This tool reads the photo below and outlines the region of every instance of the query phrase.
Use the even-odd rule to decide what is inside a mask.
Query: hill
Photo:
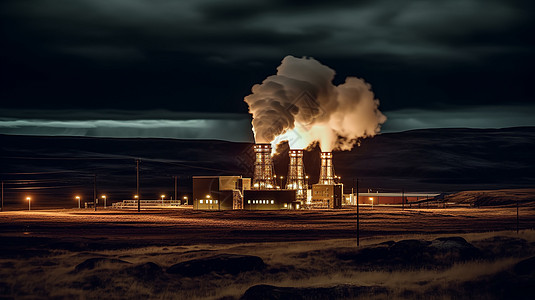
[[[251,176],[254,157],[251,144],[220,141],[160,139],[131,139],[0,135],[0,178],[5,181],[5,194],[7,203],[22,205],[24,195],[31,194],[46,200],[34,204],[73,207],[75,194],[82,194],[85,200],[93,194],[93,173],[97,175],[98,193],[107,193],[111,202],[133,197],[135,191],[135,159],[140,158],[142,198],[155,199],[161,194],[174,195],[174,175],[178,178],[179,197],[191,193],[191,175],[236,175]],[[335,172],[341,176],[347,191],[353,183],[352,178],[359,178],[361,190],[398,191],[402,189],[409,191],[455,192],[466,190],[517,188],[533,187],[535,182],[535,155],[535,127],[499,129],[432,129],[382,134],[370,139],[362,140],[360,145],[351,151],[334,153]],[[317,147],[305,153],[305,168],[312,184],[317,181],[319,174],[319,151]],[[288,145],[282,145],[274,159],[276,174],[286,176],[288,160],[287,155]]]

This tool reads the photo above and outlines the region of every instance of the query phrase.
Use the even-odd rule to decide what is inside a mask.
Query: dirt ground
[[[138,240],[144,243],[181,245],[185,244],[289,241],[355,238],[357,225],[356,210],[354,208],[339,210],[265,211],[199,211],[185,209],[141,211],[117,210],[108,209],[95,212],[90,209],[27,211],[0,212],[0,237],[27,237],[73,239],[100,239],[101,241],[134,243]],[[406,208],[381,206],[369,207],[360,207],[360,237],[365,238],[414,234],[462,233],[511,230],[516,230],[516,206],[484,208]],[[519,229],[529,229],[535,227],[535,207],[519,207]]]

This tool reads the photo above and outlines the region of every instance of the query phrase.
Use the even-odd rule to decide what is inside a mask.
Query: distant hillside
[[[509,205],[516,204],[518,200],[521,206],[530,205],[535,205],[535,189],[503,189],[499,190],[490,190],[468,191],[464,191],[448,195],[444,197],[444,201],[462,204],[468,204],[472,206],[486,206]]]
[[[97,174],[98,192],[108,193],[111,201],[131,198],[135,191],[135,159],[140,158],[142,196],[156,199],[160,194],[173,195],[174,183],[173,176],[178,176],[179,195],[191,193],[191,175],[237,175],[252,176],[252,167],[254,160],[251,144],[220,141],[157,139],[129,139],[0,135],[0,176],[6,183],[6,201],[20,204],[23,195],[30,193],[61,206],[73,204],[73,194],[81,193],[86,200],[92,194],[93,174]],[[501,129],[433,129],[384,134],[362,141],[361,145],[348,152],[334,152],[335,172],[342,177],[348,191],[354,178],[358,178],[361,190],[369,189],[384,191],[422,191],[453,192],[465,190],[535,187],[535,127]],[[319,148],[305,153],[305,166],[312,183],[317,181],[319,174]],[[286,144],[280,147],[281,154],[274,157],[276,174],[286,176],[288,160]]]

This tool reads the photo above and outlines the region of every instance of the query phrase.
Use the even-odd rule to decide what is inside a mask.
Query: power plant
[[[212,210],[229,210],[233,209],[260,210],[315,208],[341,208],[343,193],[342,185],[336,183],[331,152],[321,152],[321,164],[319,182],[310,189],[303,159],[304,155],[304,149],[290,149],[287,178],[285,186],[277,185],[272,158],[272,145],[267,143],[258,143],[253,146],[254,154],[254,168],[252,180],[241,176],[193,176],[193,209]]]

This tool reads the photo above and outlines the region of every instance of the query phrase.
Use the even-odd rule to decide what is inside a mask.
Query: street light
[[[279,176],[280,180],[280,184],[281,190],[283,188],[282,184],[282,180],[284,177],[283,176]]]
[[[188,196],[184,196],[183,199],[185,200],[185,204],[188,204]]]
[[[81,207],[81,200],[80,196],[77,196],[74,198],[78,200],[78,204],[79,208],[78,206],[79,210]]]
[[[373,197],[369,197],[370,202],[371,201],[372,207],[373,209],[374,199]]]
[[[28,201],[29,207],[29,212],[31,209],[31,197],[27,197],[26,200]]]
[[[106,195],[102,195],[101,197],[104,201],[104,208],[106,208]]]
[[[165,195],[162,194],[161,196],[162,200],[162,207],[164,205],[164,201]]]

